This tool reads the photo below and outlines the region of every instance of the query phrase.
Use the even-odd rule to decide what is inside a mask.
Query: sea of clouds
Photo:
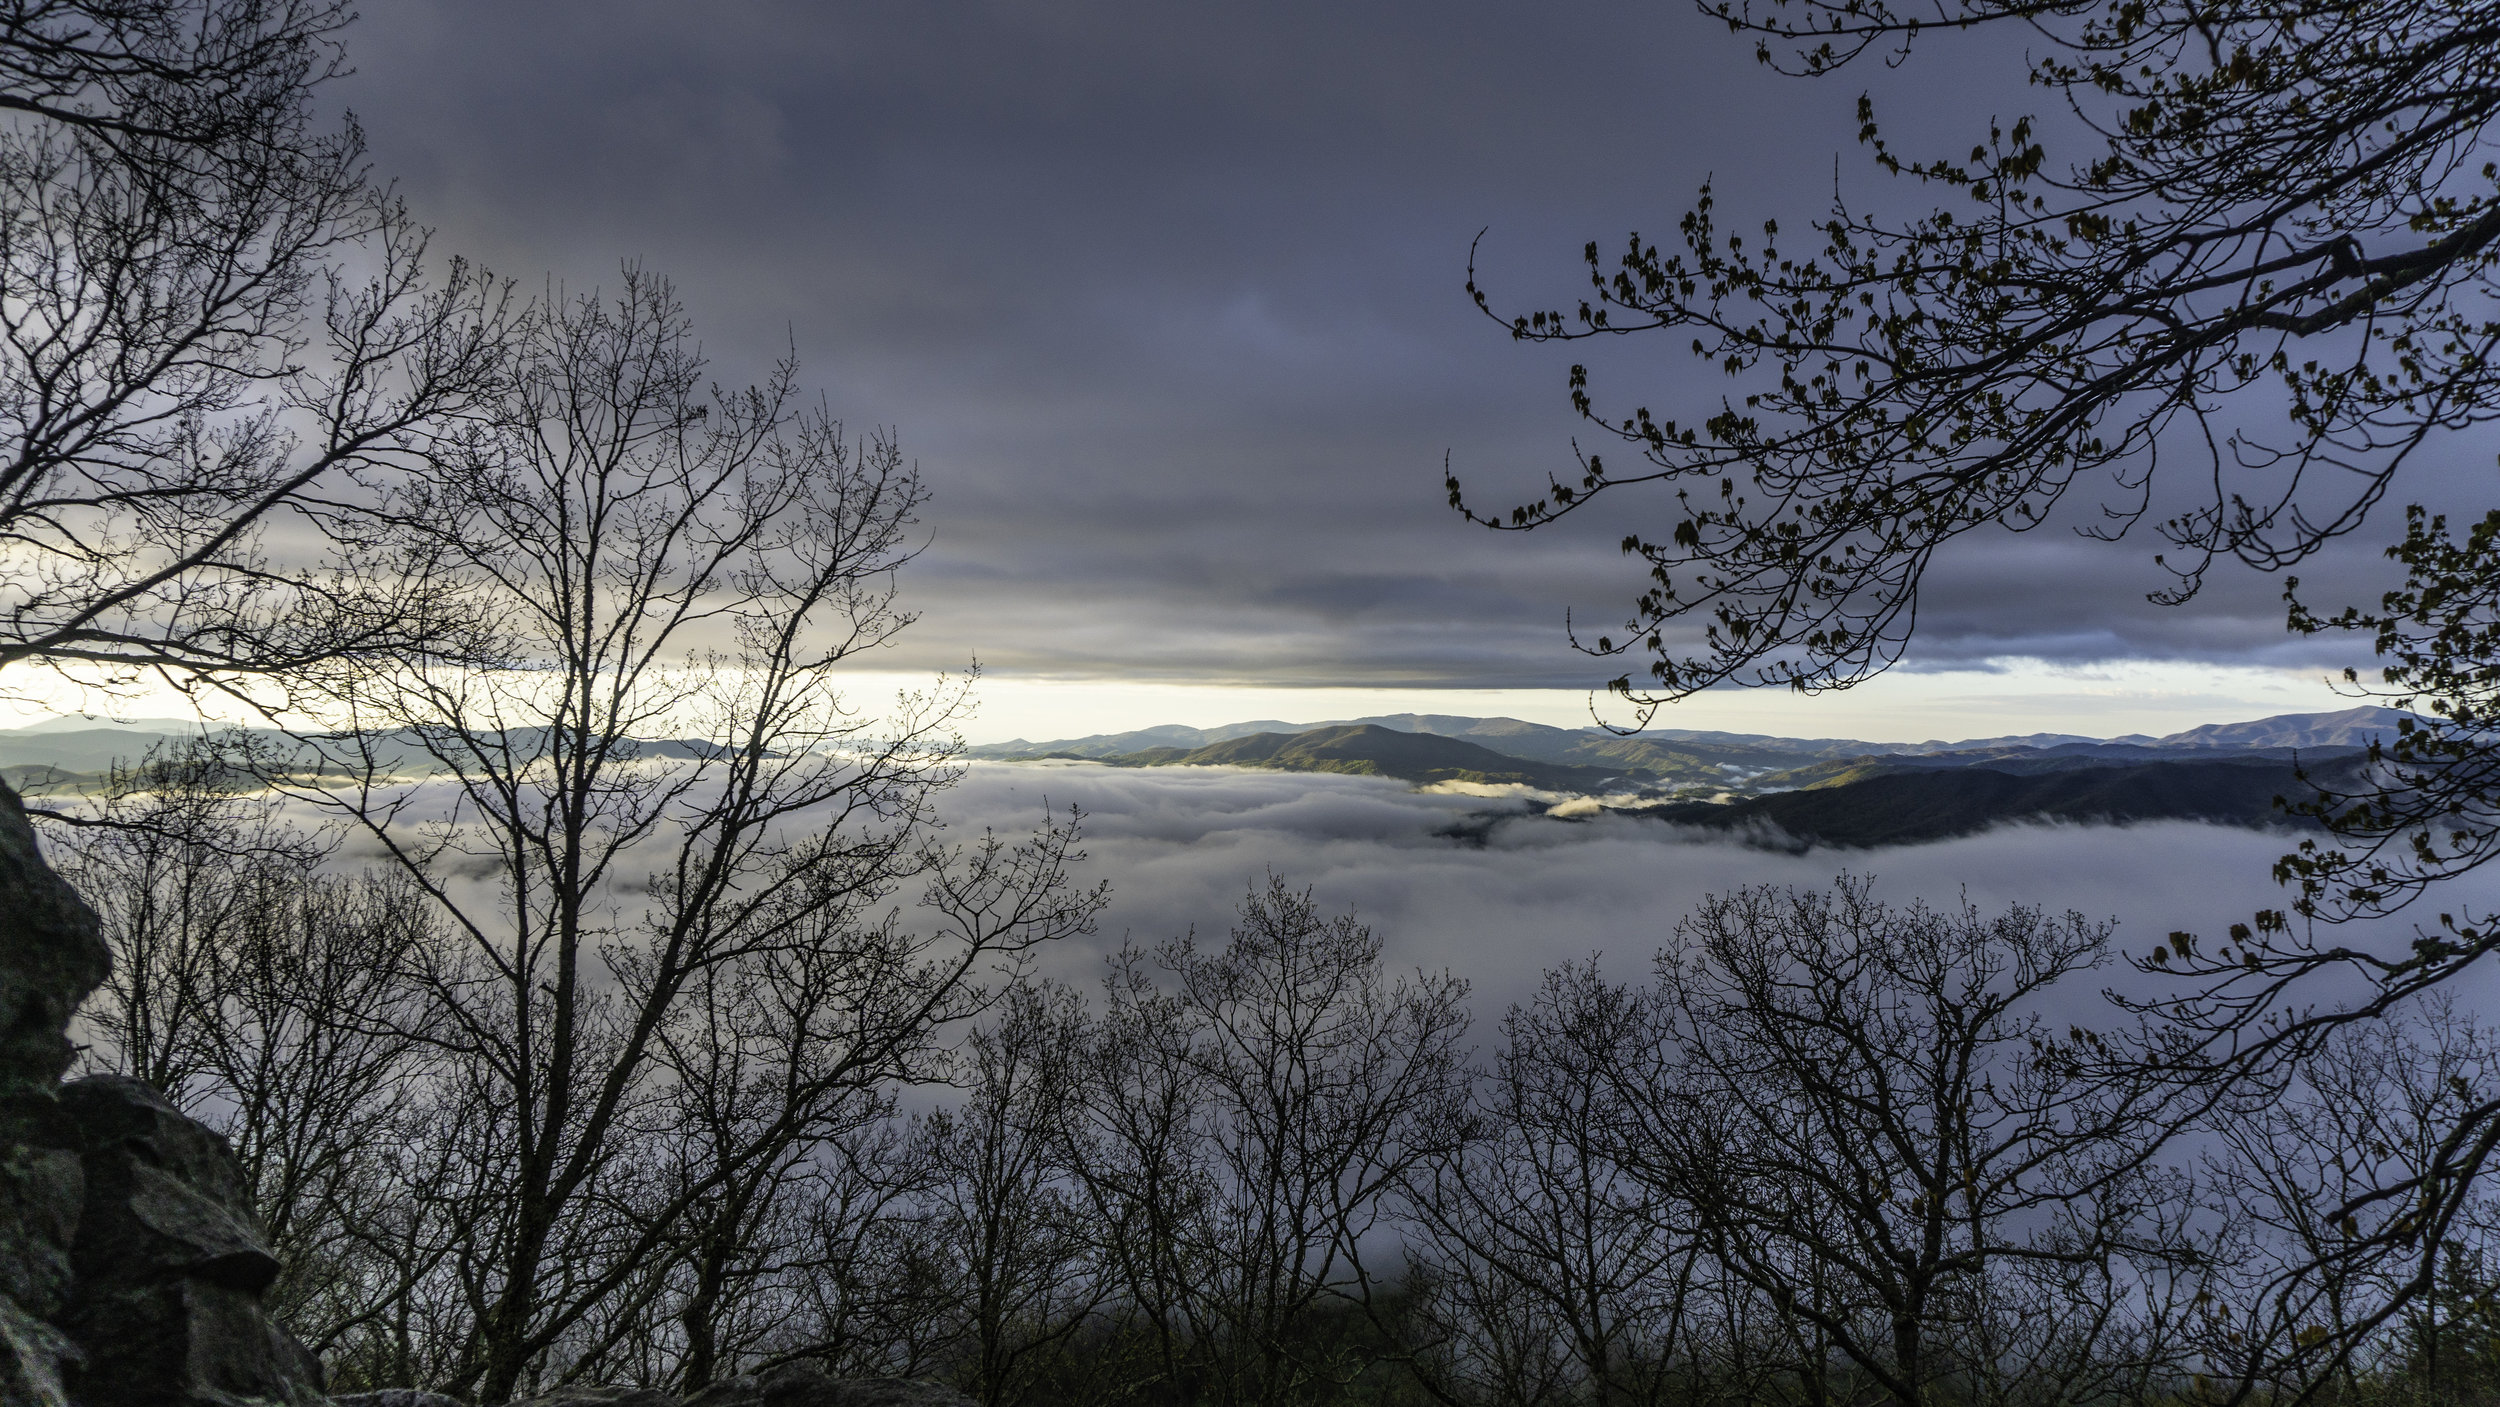
[[[1786,851],[1745,845],[1714,834],[1613,815],[1578,821],[1544,818],[1516,799],[1417,790],[1392,779],[1215,768],[1118,769],[1085,762],[974,764],[942,808],[958,834],[1029,829],[1046,805],[1085,811],[1085,877],[1111,883],[1112,903],[1095,938],[1065,943],[1042,962],[1047,974],[1087,985],[1100,975],[1103,954],[1130,938],[1145,946],[1194,927],[1203,941],[1222,939],[1245,893],[1273,871],[1335,911],[1351,910],[1376,930],[1393,965],[1451,971],[1471,981],[1480,1019],[1529,994],[1547,968],[1596,955],[1613,976],[1638,979],[1701,897],[1752,884],[1825,887],[1841,872],[1875,878],[1878,897],[1897,905],[1920,899],[1940,908],[1968,900],[1986,914],[2019,903],[2116,922],[2120,950],[2140,956],[2180,928],[2215,939],[2259,908],[2281,907],[2288,896],[2270,880],[2270,866],[2293,842],[2284,834],[2173,821],[2124,826],[2012,825],[1957,840],[1883,849]],[[2379,946],[2401,947],[2415,920],[2434,922],[2438,911],[2500,908],[2500,875],[2454,881],[2377,936]],[[2113,966],[2104,979],[2141,991],[2146,980]]]
[[[2269,868],[2295,839],[2283,833],[2173,821],[2130,825],[2017,824],[1950,841],[1868,850],[1752,846],[1728,835],[1611,814],[1556,819],[1514,789],[1417,789],[1395,779],[1213,767],[1127,768],[1056,762],[971,764],[938,804],[950,841],[972,843],[988,828],[1010,838],[1073,806],[1084,812],[1080,884],[1108,883],[1112,898],[1094,935],[1062,941],[1035,955],[1033,971],[1090,990],[1104,973],[1104,958],[1128,941],[1146,947],[1193,929],[1203,944],[1222,943],[1246,894],[1275,876],[1373,927],[1394,969],[1446,971],[1468,980],[1480,1023],[1530,995],[1547,969],[1593,958],[1616,979],[1641,980],[1684,916],[1706,895],[1761,884],[1821,889],[1843,874],[1870,878],[1883,902],[1950,908],[1966,900],[1987,915],[2017,903],[2114,923],[2118,954],[2141,956],[2182,928],[2214,940],[2257,910],[2286,904]],[[2439,912],[2500,912],[2500,871],[2454,881],[2374,932],[2356,925],[2325,937],[2401,954],[2416,922],[2435,923]],[[2150,996],[2168,981],[2113,962],[2085,983],[2061,984],[2060,1019],[2109,1010],[2098,995],[2105,984]],[[501,882],[494,862],[477,857],[437,871],[449,894],[493,924]],[[668,863],[658,844],[644,855],[626,856],[609,877],[608,903],[618,919],[642,905],[649,871]],[[331,862],[340,869],[388,868],[373,842],[347,831]],[[441,815],[450,793],[439,780],[412,786],[409,818]],[[2500,999],[2500,977],[2484,977],[2473,994]],[[2311,992],[2329,1002],[2352,988],[2339,982]],[[311,807],[288,808],[308,825],[324,819]]]

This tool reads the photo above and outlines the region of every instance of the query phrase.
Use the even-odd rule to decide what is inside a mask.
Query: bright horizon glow
[[[2362,702],[2333,691],[2322,672],[2136,660],[2077,666],[2016,659],[1982,670],[1893,671],[1848,691],[1811,697],[1774,690],[1718,690],[1658,711],[1654,727],[1886,742],[1947,741],[2046,732],[2102,737],[2139,733],[2158,736],[2194,727],[2290,713],[2332,712]],[[1399,713],[1514,717],[1558,727],[1589,726],[1591,694],[1559,689],[1272,687],[990,676],[976,686],[977,711],[960,726],[967,742],[1046,741],[1170,724],[1206,727],[1262,719],[1302,723]],[[28,670],[11,698],[0,699],[0,729],[79,712],[124,719],[191,716],[194,711],[180,693],[162,686],[110,700],[77,692]],[[864,708],[929,682],[928,677],[862,670],[850,676],[849,697]],[[1609,722],[1629,721],[1618,701],[1597,699]]]

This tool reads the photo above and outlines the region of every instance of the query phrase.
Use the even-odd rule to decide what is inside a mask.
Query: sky
[[[369,8],[347,37],[355,72],[329,95],[363,123],[374,159],[436,241],[537,289],[611,287],[627,261],[673,278],[724,381],[749,380],[794,346],[808,382],[853,426],[892,428],[935,490],[904,590],[921,621],[874,669],[900,675],[979,662],[987,674],[973,741],[1260,717],[1311,719],[1407,710],[1587,721],[1588,691],[1617,670],[1569,649],[1564,618],[1611,620],[1638,587],[1614,541],[1664,520],[1655,503],[1525,536],[1485,534],[1445,506],[1444,464],[1498,499],[1568,465],[1575,428],[1564,373],[1586,357],[1600,394],[1674,413],[1718,394],[1709,375],[1656,340],[1561,348],[1516,345],[1465,297],[1471,243],[1497,305],[1536,307],[1577,296],[1582,243],[1669,230],[1707,179],[1726,210],[1803,222],[1832,198],[1899,199],[1857,153],[1851,110],[1871,88],[1903,142],[1965,143],[1993,116],[2028,110],[2014,51],[1964,44],[1824,83],[1780,79],[1753,63],[1748,45],[1673,0],[1345,0],[1232,5],[1104,0],[872,0],[714,5],[398,0]],[[1974,533],[1932,571],[1909,663],[1871,687],[1818,699],[1718,693],[1677,706],[1662,724],[1889,740],[2038,731],[2162,733],[2206,722],[2345,706],[2318,681],[2355,650],[2285,638],[2279,582],[2228,571],[2187,608],[2153,607],[2155,543],[2083,541],[2064,522],[2031,534]],[[2321,600],[2362,600],[2385,584],[2373,550],[2359,543],[2303,570]]]

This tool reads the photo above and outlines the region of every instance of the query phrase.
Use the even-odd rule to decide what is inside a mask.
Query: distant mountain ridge
[[[1524,786],[1546,790],[1588,792],[1618,785],[1630,778],[1626,770],[1544,763],[1500,752],[1458,738],[1395,730],[1372,723],[1319,727],[1290,734],[1264,732],[1222,740],[1196,749],[1154,748],[1104,759],[1118,766],[1235,765],[1281,770],[1388,776],[1421,784],[1449,782]]]
[[[218,730],[177,719],[141,719],[122,722],[61,716],[13,729],[0,729],[0,779],[21,791],[92,788],[107,783],[115,768],[136,768],[151,756]],[[414,774],[438,770],[413,733],[393,730],[367,737],[380,765]],[[700,758],[718,755],[720,746],[695,740],[651,739],[631,744],[639,756],[655,758]],[[546,729],[514,729],[506,734],[520,754],[528,754]],[[285,736],[268,729],[246,729],[267,740],[282,740]]]
[[[1205,730],[1176,725],[1041,744],[1017,742],[970,749],[973,757],[1091,759],[1115,766],[1228,765],[1277,770],[1382,775],[1424,785],[1455,781],[1507,785],[1597,799],[1603,810],[1731,831],[1784,844],[1880,845],[1927,842],[2022,818],[2102,824],[2174,818],[2246,826],[2302,825],[2297,806],[2318,793],[2296,773],[2295,759],[2319,777],[2349,782],[2371,737],[2392,735],[2402,713],[2362,707],[2110,739],[2043,733],[1948,743],[1886,744],[1681,730],[1654,730],[1627,738],[1599,728],[1562,729],[1515,719],[1405,714],[1302,726],[1268,720]]]
[[[2207,725],[2167,736],[2159,741],[2168,747],[2279,748],[2366,747],[2375,735],[2392,739],[2398,720],[2408,716],[2395,709],[2363,706],[2334,713],[2282,715],[2243,723]]]
[[[1123,767],[1210,765],[1389,777],[1419,785],[1462,783],[1523,788],[1540,809],[1571,801],[1567,816],[1600,809],[1790,844],[1876,845],[1924,842],[2023,818],[2106,823],[2178,818],[2257,827],[2302,823],[2276,803],[2315,795],[2294,774],[2294,757],[2318,777],[2350,782],[2370,738],[2391,736],[2403,714],[2385,708],[2360,707],[2107,739],[2048,733],[1912,745],[1659,728],[1627,737],[1597,727],[1565,729],[1515,719],[1408,713],[1308,725],[1261,719],[1212,728],[1172,725],[1037,744],[1020,741],[968,749],[973,758],[1077,758]],[[78,789],[199,727],[169,718],[111,722],[62,718],[0,732],[0,776],[19,786]],[[654,757],[708,756],[712,744],[655,739],[640,746]]]
[[[1846,739],[1803,739],[1719,731],[1654,728],[1626,737],[1595,726],[1567,729],[1510,718],[1406,713],[1304,723],[1262,720],[1205,728],[1173,725],[1037,743],[1021,739],[969,748],[973,757],[1110,756],[1156,747],[1196,748],[1256,733],[1294,734],[1320,728],[1367,724],[1398,731],[1456,737],[1517,756],[1553,761],[1542,754],[1579,748],[1597,740],[1649,745],[1675,751],[1739,752],[1753,755],[1822,757],[1935,754],[2001,748],[2046,749],[2064,745],[2129,746],[2159,749],[2364,746],[2370,734],[2392,734],[2401,711],[2366,705],[2333,712],[2279,715],[2241,723],[2205,725],[2159,737],[2131,734],[2108,738],[2046,733],[1945,742],[1883,743]]]

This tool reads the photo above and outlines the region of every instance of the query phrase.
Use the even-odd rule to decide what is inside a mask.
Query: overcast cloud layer
[[[335,91],[367,124],[376,160],[450,251],[582,291],[633,258],[676,279],[724,376],[751,377],[794,340],[838,413],[897,430],[936,486],[931,547],[907,588],[926,616],[897,665],[985,663],[1008,674],[1341,685],[1587,686],[1605,674],[1562,644],[1564,610],[1611,618],[1627,595],[1617,519],[1500,540],[1464,527],[1441,503],[1443,454],[1475,484],[1528,486],[1569,453],[1568,362],[1592,359],[1602,394],[1688,412],[1718,391],[1669,345],[1521,349],[1474,312],[1461,291],[1469,243],[1482,229],[1487,283],[1515,307],[1575,298],[1580,244],[1667,231],[1710,175],[1732,216],[1802,222],[1828,200],[1836,167],[1856,195],[1871,187],[1848,114],[1870,82],[1913,140],[1952,149],[2030,100],[2007,67],[1967,48],[1821,85],[1779,81],[1679,0],[1177,5],[1128,0],[882,0],[691,7],[640,0],[512,5],[473,0],[398,0],[369,10],[350,38],[359,73]],[[1941,563],[1922,611],[1919,663],[1945,665],[2002,656],[2293,661],[2274,584],[2234,574],[2188,610],[2149,607],[2151,543],[2105,546],[2044,533],[1973,538]],[[2368,547],[2303,569],[2326,601],[2371,590]]]

